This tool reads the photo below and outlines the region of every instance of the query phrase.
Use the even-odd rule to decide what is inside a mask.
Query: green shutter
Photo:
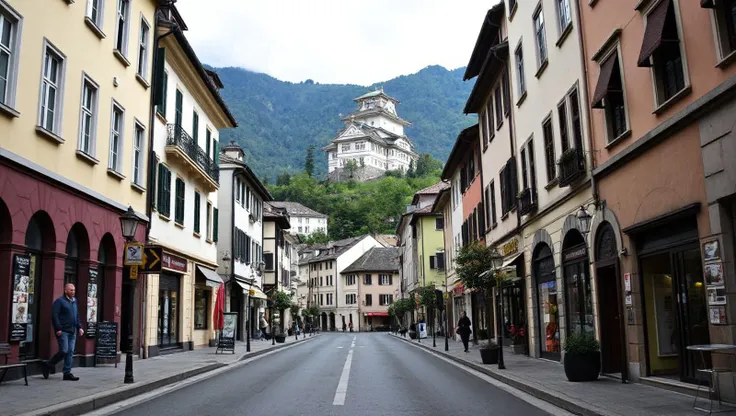
[[[200,233],[200,194],[196,192],[195,191],[194,198],[194,232],[196,233]]]
[[[165,208],[164,215],[168,217],[170,216],[171,188],[171,171],[165,168],[165,172],[164,189],[165,189],[164,194],[164,204]]]
[[[180,224],[184,224],[184,215],[185,193],[185,186],[184,181],[177,177],[176,182],[175,195],[176,199],[175,204],[175,221]]]
[[[196,111],[194,111],[193,114],[193,129],[192,136],[196,144],[198,141],[199,119]]]
[[[161,164],[158,165],[157,190],[157,205],[159,212],[163,213],[165,209],[164,200],[164,194],[165,190],[163,186],[164,181],[166,176],[165,173],[165,166]]]
[[[183,100],[183,96],[180,90],[176,89],[175,116],[175,125],[180,128],[182,123],[182,112]]]
[[[206,154],[208,159],[212,158],[211,157],[211,145],[210,140],[211,142],[211,133],[209,129],[207,129],[206,132]]]
[[[214,149],[213,157],[215,166],[219,166],[219,143],[216,139],[214,140],[213,141],[213,151]]]
[[[149,169],[148,188],[153,194],[149,196],[153,210],[157,209],[157,196],[158,196],[156,191],[157,187],[157,179],[158,177],[157,172],[158,166],[158,161],[154,155],[153,159],[153,163],[148,167]]]
[[[154,83],[153,87],[155,104],[158,108],[157,111],[165,117],[166,97],[166,91],[167,75],[165,71],[165,48],[158,48],[157,53],[155,57],[156,63],[154,70]]]
[[[214,207],[213,214],[213,242],[217,242],[218,240],[218,209]]]

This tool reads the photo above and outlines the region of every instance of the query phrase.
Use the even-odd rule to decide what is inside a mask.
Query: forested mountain
[[[400,101],[398,114],[413,124],[406,129],[406,134],[415,144],[418,153],[428,153],[440,160],[445,160],[459,131],[475,122],[475,116],[464,116],[462,110],[473,83],[462,81],[463,68],[450,71],[440,66],[429,66],[415,74],[403,76],[368,87],[353,85],[319,84],[309,80],[299,83],[284,82],[264,74],[251,72],[240,68],[215,68],[225,87],[221,93],[239,123],[236,129],[223,130],[219,141],[224,145],[233,139],[245,149],[247,161],[259,177],[272,181],[282,171],[294,172],[303,170],[306,150],[309,145],[317,145],[315,175],[321,177],[326,173],[326,155],[319,149],[330,141],[343,126],[341,118],[355,110],[354,98],[379,86],[383,87],[386,93]]]

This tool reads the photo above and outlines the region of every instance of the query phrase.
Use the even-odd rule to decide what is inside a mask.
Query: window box
[[[558,178],[560,187],[565,187],[570,185],[578,179],[584,176],[585,172],[585,161],[582,149],[576,148],[571,148],[564,152],[563,152],[558,161],[559,173]]]
[[[537,206],[536,196],[535,193],[537,193],[528,187],[520,192],[517,196],[519,203],[519,215],[526,215],[531,213],[536,210]]]

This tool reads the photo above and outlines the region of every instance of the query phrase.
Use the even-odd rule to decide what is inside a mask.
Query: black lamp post
[[[499,273],[502,266],[504,258],[497,250],[496,248],[491,248],[491,262],[492,268],[491,272],[497,284],[499,301],[498,300],[497,305],[498,334],[499,344],[498,369],[505,369],[505,365],[503,359],[503,329],[502,306],[503,298],[497,274]]]
[[[129,384],[134,382],[133,365],[133,360],[132,356],[133,348],[133,304],[135,299],[136,283],[133,281],[132,290],[128,305],[126,305],[128,318],[128,333],[125,370],[124,383]],[[130,205],[126,212],[120,217],[121,233],[128,244],[134,240],[138,224],[138,218]]]
[[[589,232],[590,225],[592,217],[585,207],[582,205],[576,214],[577,219],[580,221],[582,229],[580,230],[584,238],[586,237]]]
[[[433,342],[433,348],[436,348],[436,330],[435,326],[436,318],[436,307],[431,307],[432,324]]]

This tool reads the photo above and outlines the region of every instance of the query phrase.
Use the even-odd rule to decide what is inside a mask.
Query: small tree
[[[345,169],[348,173],[349,174],[349,178],[353,178],[356,170],[358,169],[358,167],[357,163],[353,160],[349,160],[345,165]]]
[[[311,145],[306,149],[305,162],[305,172],[309,177],[313,177],[315,165],[314,164],[314,154],[315,146]]]
[[[281,324],[281,333],[285,333],[285,321],[284,316],[285,310],[289,309],[292,304],[291,297],[288,293],[281,291],[277,291],[274,297],[274,308],[279,310],[280,314]]]

